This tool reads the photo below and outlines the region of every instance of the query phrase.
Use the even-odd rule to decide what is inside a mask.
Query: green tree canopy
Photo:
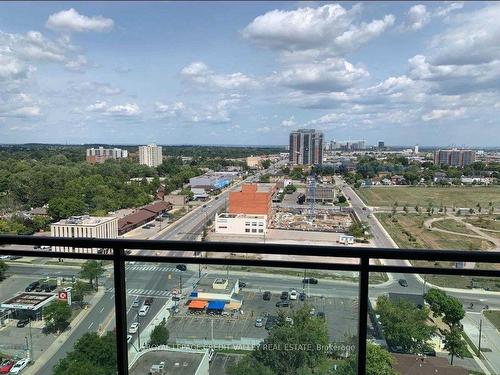
[[[71,309],[67,302],[62,300],[60,301],[55,301],[46,306],[43,311],[43,316],[46,322],[46,328],[50,331],[62,331],[66,329],[69,323],[68,322],[71,317]]]
[[[66,357],[60,360],[54,368],[53,373],[55,375],[115,375],[117,370],[116,353],[116,338],[114,333],[110,332],[101,337],[96,333],[86,333],[77,341],[72,351],[68,353]]]
[[[444,349],[450,353],[451,357],[451,364],[453,365],[454,358],[457,357],[462,358],[468,353],[467,346],[465,342],[462,338],[462,331],[460,327],[453,326],[450,331],[445,334]]]
[[[443,321],[450,326],[459,325],[461,319],[463,319],[465,315],[465,311],[462,304],[459,299],[448,295],[442,290],[435,288],[431,288],[424,296],[425,300],[429,305],[435,317],[442,317]]]
[[[169,336],[169,332],[166,326],[166,322],[167,321],[163,320],[152,330],[150,337],[150,345],[152,346],[167,345],[168,343]]]
[[[388,351],[377,345],[368,343],[367,347],[366,366],[366,375],[397,375],[397,372],[393,368],[394,359]],[[341,375],[357,375],[357,355],[353,355],[338,367],[336,374]]]
[[[409,302],[402,300],[392,301],[386,296],[380,296],[377,300],[377,304],[376,313],[380,315],[380,320],[386,340],[392,348],[400,347],[404,353],[409,353],[414,354],[423,353],[431,348],[428,342],[436,330],[435,326],[430,326],[426,324],[429,313],[428,308],[419,308]]]
[[[101,261],[89,260],[82,265],[81,270],[79,274],[82,278],[88,279],[91,287],[97,288],[98,284],[98,278],[105,272],[105,268],[103,266]],[[95,280],[95,285],[94,283]]]
[[[0,262],[0,281],[4,280],[6,277],[6,273],[8,269],[8,265],[5,262],[1,261]]]

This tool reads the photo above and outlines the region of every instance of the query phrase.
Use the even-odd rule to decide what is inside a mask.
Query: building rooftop
[[[53,293],[24,292],[23,292],[7,300],[1,304],[1,308],[11,308],[31,310],[37,309],[42,306],[55,299],[56,295]]]
[[[399,374],[406,375],[466,375],[469,373],[466,369],[456,366],[452,366],[448,364],[448,359],[443,357],[425,357],[407,354],[396,354],[392,354],[395,359],[394,368]]]
[[[217,216],[220,218],[239,218],[258,219],[265,219],[266,217],[266,215],[251,214],[236,214],[226,213],[222,213]]]
[[[83,216],[72,216],[66,219],[63,219],[56,223],[51,225],[70,225],[89,226],[93,226],[104,223],[110,221],[115,220],[115,217],[97,217],[85,215]]]
[[[236,279],[211,278],[202,278],[195,289],[195,292],[214,293],[230,293],[233,289],[236,283]]]

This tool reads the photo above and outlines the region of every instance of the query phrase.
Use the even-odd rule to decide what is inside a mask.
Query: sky
[[[327,141],[366,139],[370,145],[382,140],[388,145],[492,147],[500,144],[500,3],[492,2],[203,2],[0,2],[0,143],[28,143],[179,144],[286,145],[290,131],[300,128],[314,128],[323,132]]]

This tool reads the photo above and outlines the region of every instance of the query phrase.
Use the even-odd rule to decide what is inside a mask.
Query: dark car
[[[305,284],[318,284],[318,280],[314,278],[310,277],[306,278],[305,278],[301,281]]]
[[[176,267],[176,269],[181,271],[185,271],[187,270],[187,266],[184,264],[178,264]]]
[[[263,294],[263,300],[267,301],[271,300],[271,292],[269,291],[265,291]]]
[[[265,328],[267,330],[269,330],[276,324],[277,320],[277,316],[269,316],[266,321]]]
[[[22,328],[29,324],[30,319],[26,318],[18,320],[17,325],[18,328]]]
[[[38,286],[39,288],[40,283],[37,281],[31,283],[25,288],[25,292],[30,292],[34,291]]]
[[[239,285],[242,289],[243,288],[247,286],[246,282],[240,281],[239,280]]]
[[[321,319],[324,320],[326,319],[325,314],[324,312],[318,312],[316,316]]]
[[[279,301],[276,303],[276,307],[291,307],[292,305],[290,301]]]
[[[147,297],[146,299],[145,297],[144,305],[149,306],[153,303],[154,298],[152,297]]]
[[[172,296],[171,300],[176,302],[180,301],[180,297],[177,295],[173,295],[175,296]]]
[[[403,279],[399,279],[398,281],[399,285],[401,285],[403,287],[408,287],[408,283],[407,280]]]
[[[283,300],[287,300],[289,297],[289,293],[286,291],[285,291],[281,293],[280,299]]]
[[[300,293],[299,297],[300,301],[305,301],[307,297],[308,296],[304,293]]]

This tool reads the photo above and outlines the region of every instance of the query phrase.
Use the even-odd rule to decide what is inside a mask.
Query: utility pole
[[[180,273],[179,276],[179,286],[180,294],[182,294],[182,273]]]
[[[201,278],[201,263],[198,264],[199,268],[198,273],[198,277]]]
[[[481,358],[481,347],[482,331],[482,318],[480,319],[479,330],[479,334],[478,351],[478,357]]]

